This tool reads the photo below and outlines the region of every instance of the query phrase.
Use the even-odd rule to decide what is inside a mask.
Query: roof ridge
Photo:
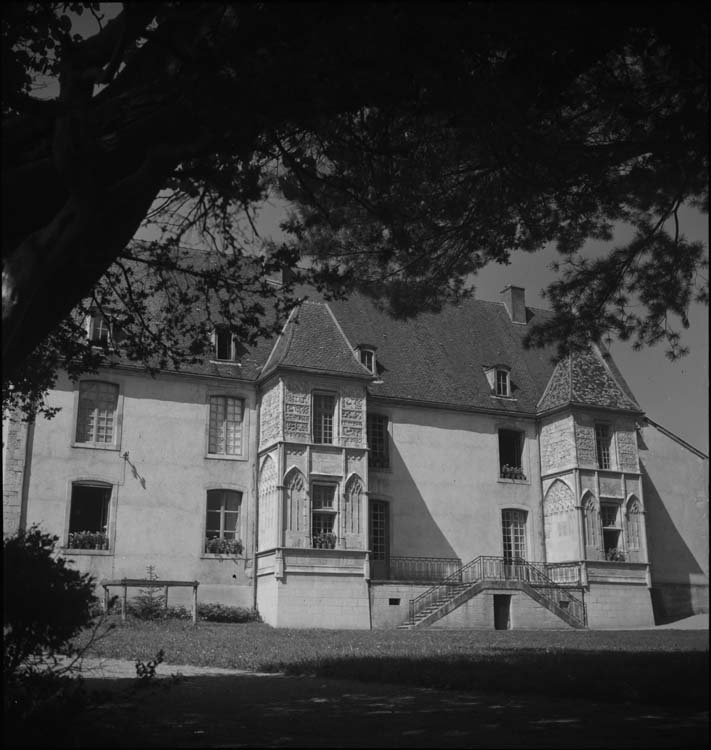
[[[265,364],[261,369],[261,375],[267,372],[274,356],[282,340],[285,336],[289,325],[293,317],[297,312],[301,305],[297,305],[290,311],[289,315],[276,339]],[[290,343],[290,342],[287,345],[287,354]]]
[[[355,353],[355,349],[350,342],[343,329],[327,301],[320,304],[322,304],[328,312],[336,327],[346,344],[356,362],[371,375],[374,374],[364,366]]]

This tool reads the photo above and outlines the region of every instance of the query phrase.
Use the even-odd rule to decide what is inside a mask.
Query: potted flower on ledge
[[[108,550],[108,538],[107,534],[102,532],[82,531],[68,533],[68,539],[67,548],[72,549],[101,550]]]
[[[319,549],[335,549],[337,538],[335,534],[331,532],[322,532],[313,536],[313,547]]]
[[[207,537],[205,541],[205,552],[209,554],[236,555],[241,554],[243,547],[240,539],[227,539],[216,537]]]
[[[504,464],[501,468],[500,476],[503,478],[526,480],[526,477],[523,471],[522,467],[515,466]]]
[[[623,562],[627,559],[623,550],[618,548],[610,548],[605,551],[605,557],[606,561]]]

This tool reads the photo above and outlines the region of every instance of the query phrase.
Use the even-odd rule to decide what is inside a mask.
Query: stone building
[[[50,398],[62,411],[50,421],[5,424],[3,440],[5,532],[36,523],[56,535],[75,565],[101,579],[141,578],[150,564],[163,579],[200,581],[199,599],[257,608],[265,622],[282,627],[382,628],[398,627],[597,628],[639,627],[708,609],[708,458],[645,416],[608,353],[598,346],[553,365],[551,351],[523,348],[527,327],[548,312],[526,307],[523,288],[506,287],[499,302],[472,300],[406,321],[392,320],[361,296],[338,302],[307,301],[294,311],[278,337],[244,354],[225,331],[216,330],[214,356],[202,365],[152,378],[129,364],[119,364],[75,383],[61,378]],[[91,327],[90,336],[103,336],[101,324]]]

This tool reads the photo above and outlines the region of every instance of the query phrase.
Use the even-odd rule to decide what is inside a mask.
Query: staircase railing
[[[561,586],[550,578],[542,570],[521,558],[508,559],[503,557],[479,556],[456,571],[409,602],[409,621],[414,624],[416,613],[435,605],[441,601],[450,599],[469,586],[486,580],[501,581],[519,581],[534,587],[539,594],[564,611],[583,625],[587,625],[586,608],[582,601],[570,593],[569,589]]]

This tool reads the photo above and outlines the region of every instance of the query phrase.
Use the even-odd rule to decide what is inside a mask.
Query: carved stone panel
[[[365,396],[363,388],[343,388],[341,403],[341,434],[343,444],[351,446],[364,446],[366,442],[365,431]]]
[[[555,471],[574,465],[575,461],[575,438],[572,417],[565,417],[549,423],[542,426],[540,436],[541,466],[543,474]]]
[[[600,495],[604,497],[610,497],[619,498],[623,497],[623,489],[621,476],[612,476],[600,475]]]
[[[309,517],[309,504],[305,476],[297,469],[292,469],[286,476],[284,482],[285,506],[285,546],[290,547],[309,547],[309,534],[310,530]]]
[[[314,447],[311,451],[311,473],[342,476],[343,468],[343,455],[342,450],[337,449],[333,450],[322,449]]]
[[[267,456],[263,459],[260,469],[258,484],[259,521],[258,538],[258,546],[261,551],[277,545],[278,519],[277,475],[275,460],[271,456]]]
[[[594,425],[580,422],[582,421],[576,419],[575,426],[575,436],[577,448],[578,462],[580,466],[597,466],[597,460]]]
[[[570,487],[560,480],[556,480],[550,487],[544,499],[543,507],[546,550],[546,559],[550,562],[559,562],[579,559],[577,512],[575,508],[574,494]]]
[[[284,429],[285,439],[301,442],[307,442],[310,438],[310,389],[307,382],[299,379],[290,378],[284,380]]]
[[[634,426],[629,427],[625,425],[621,425],[616,434],[617,439],[618,457],[621,471],[639,471],[638,459],[637,438]]]
[[[282,393],[282,384],[277,381],[272,387],[263,394],[261,402],[260,417],[260,448],[265,447],[281,439],[282,435],[282,415],[281,411]]]

